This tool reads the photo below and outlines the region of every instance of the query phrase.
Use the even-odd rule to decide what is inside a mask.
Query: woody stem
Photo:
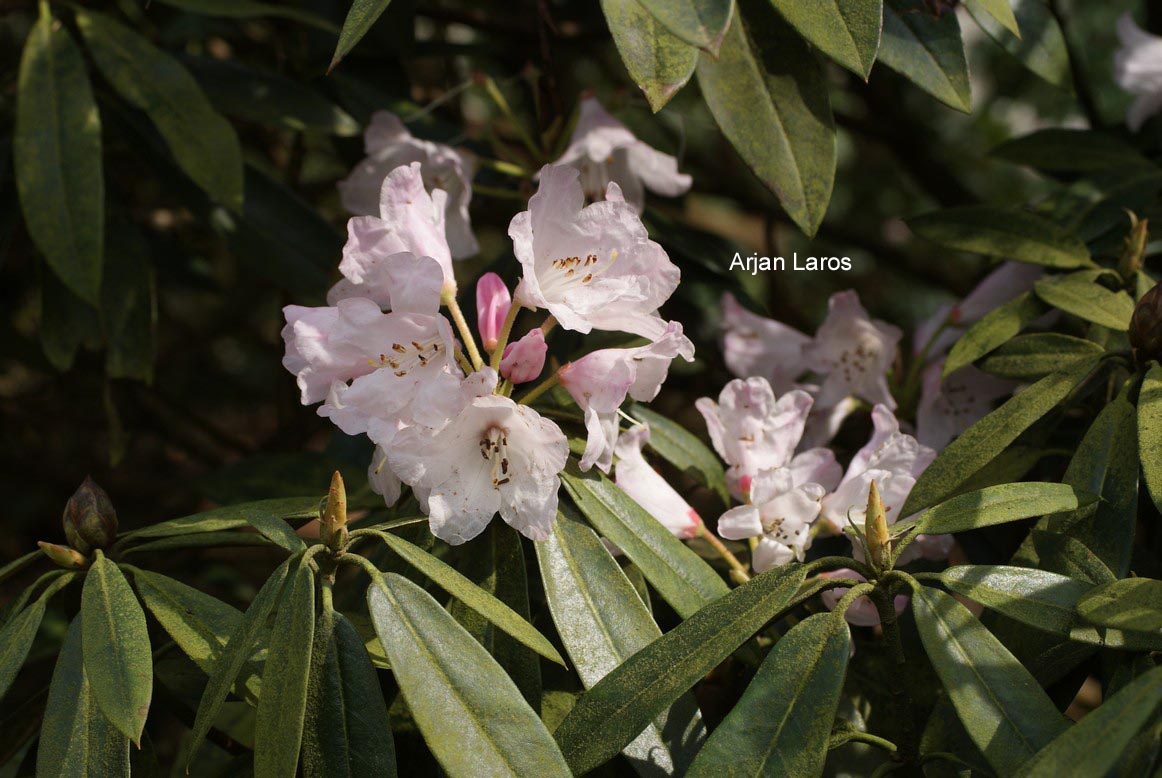
[[[698,535],[704,539],[729,565],[735,577],[741,582],[751,580],[747,569],[738,559],[703,523],[699,522],[698,527]]]
[[[445,292],[442,296],[442,300],[449,312],[463,341],[473,367],[478,370],[484,365],[474,338],[455,297],[454,293]]]

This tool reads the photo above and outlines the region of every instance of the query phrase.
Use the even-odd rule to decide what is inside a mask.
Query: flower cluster
[[[371,485],[391,505],[408,485],[429,517],[432,532],[452,545],[478,536],[496,514],[532,540],[546,539],[557,513],[559,478],[570,452],[559,426],[511,395],[516,385],[536,380],[544,370],[548,348],[545,337],[555,326],[578,332],[615,331],[645,338],[645,345],[597,350],[562,366],[541,388],[558,381],[583,411],[588,438],[579,466],[609,471],[618,453],[617,482],[683,534],[701,521],[640,455],[649,430],[636,427],[619,441],[619,407],[628,397],[645,402],[656,396],[674,357],[693,360],[693,346],[678,323],[665,321],[657,311],[678,286],[680,272],[640,222],[642,184],[675,195],[690,182],[677,174],[676,162],[639,142],[593,101],[585,101],[574,140],[560,163],[543,166],[527,210],[513,217],[509,231],[522,274],[512,294],[496,273],[483,274],[476,286],[477,330],[473,333],[459,307],[454,262],[479,250],[468,219],[474,161],[467,153],[413,137],[396,116],[376,113],[366,134],[367,157],[339,187],[343,203],[353,213],[339,269],[342,275],[322,307],[286,306],[284,367],[296,375],[303,404],[321,403],[317,411],[349,435],[366,434],[377,447],[368,472]],[[548,317],[510,343],[514,323],[522,309],[547,311]],[[598,197],[584,187],[599,178],[604,182]],[[675,500],[685,506],[678,516],[669,516]]]

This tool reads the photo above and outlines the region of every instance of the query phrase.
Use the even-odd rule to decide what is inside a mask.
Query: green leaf
[[[1026,292],[992,310],[968,328],[951,349],[943,369],[943,375],[946,376],[986,355],[1006,343],[1049,309],[1030,292]]]
[[[644,93],[653,111],[657,113],[687,83],[693,74],[698,58],[697,49],[669,32],[638,0],[601,0],[601,7],[616,46],[632,80]]]
[[[561,480],[580,511],[599,533],[624,551],[666,601],[683,617],[688,617],[705,605],[726,594],[729,588],[715,571],[605,476],[596,470],[582,474],[571,464],[561,475]]]
[[[328,69],[328,73],[335,68],[338,64],[356,45],[367,33],[389,5],[392,0],[353,0],[340,32],[337,46]]]
[[[258,706],[255,727],[254,775],[258,778],[278,778],[295,774],[298,764],[307,699],[307,693],[315,620],[315,578],[310,566],[310,559],[304,554],[290,572],[280,598],[262,680],[262,693]]]
[[[1018,22],[1014,14],[1009,0],[966,0],[966,5],[973,8],[975,17],[979,12],[990,16],[1004,28],[1019,38],[1021,34]]]
[[[883,11],[883,26],[878,55],[878,61],[903,76],[921,89],[952,108],[966,112],[971,110],[972,99],[966,58],[956,13],[934,13],[923,0],[885,0]]]
[[[705,100],[719,127],[751,170],[774,193],[790,218],[808,235],[814,235],[824,217],[832,191],[836,165],[836,135],[824,72],[815,56],[796,33],[775,13],[768,0],[740,0],[741,13],[731,22],[718,60],[704,53],[700,57],[696,75]]]
[[[1038,333],[1016,337],[1001,346],[980,362],[980,369],[996,376],[1023,381],[1036,380],[1083,359],[1100,355],[1104,350],[1100,345],[1092,341],[1056,333]]]
[[[442,768],[453,778],[472,778],[483,775],[540,776],[566,776],[571,775],[550,733],[499,665],[433,598],[409,580],[391,573],[376,580],[368,590],[368,607],[396,679],[418,727]]]
[[[145,616],[135,595],[118,566],[97,549],[94,562],[86,574],[82,597],[81,611],[84,616],[84,641],[85,673],[91,684],[94,698],[110,722],[138,746],[152,699],[153,673],[152,658]]]
[[[216,659],[198,708],[187,751],[187,769],[218,715],[224,701],[240,671],[249,659],[258,634],[280,597],[292,563],[298,565],[303,556],[297,555],[287,559],[274,571],[257,594],[220,656]]]
[[[1092,584],[1047,571],[1002,565],[964,565],[950,568],[936,575],[940,582],[953,592],[969,598],[1008,617],[1047,632],[1055,633],[1068,637],[1074,625],[1076,603],[1093,588]]]
[[[1115,576],[1096,554],[1077,539],[1056,533],[1035,529],[1030,532],[1030,540],[1037,555],[1036,560],[1040,567],[1061,573],[1075,579],[1095,584],[1103,584],[1117,580]]]
[[[978,3],[968,3],[967,7],[976,22],[1006,51],[1032,72],[1046,81],[1072,94],[1073,86],[1068,52],[1064,35],[1045,0],[1012,0],[1014,13],[1020,30],[1020,39],[993,18],[982,13]]]
[[[70,370],[80,347],[95,349],[100,345],[100,322],[97,310],[77,296],[52,273],[43,270],[41,277],[40,312],[40,339],[43,352],[50,363],[59,373]]]
[[[1117,766],[1134,736],[1150,721],[1162,700],[1162,668],[1154,668],[1135,680],[1129,685],[1104,701],[1099,707],[1050,743],[1022,768],[1019,774],[1022,778],[1056,778],[1063,775],[1095,776],[1117,774]]]
[[[525,620],[508,606],[439,559],[400,537],[389,533],[374,533],[394,552],[450,594],[524,645],[553,662],[565,666],[564,660],[550,642]]]
[[[662,634],[629,580],[596,535],[566,508],[561,511],[550,538],[535,545],[546,598],[557,630],[584,686],[591,689],[607,674]],[[706,734],[693,696],[684,695],[643,729],[622,751],[630,762],[642,775],[685,773]]]
[[[1081,129],[1047,128],[1004,142],[992,150],[991,156],[1052,173],[1083,173],[1126,168],[1147,168],[1151,164],[1134,146],[1110,134]]]
[[[907,223],[914,233],[944,247],[1054,268],[1074,268],[1092,266],[1089,252],[1083,241],[1051,221],[1023,210],[986,206],[964,206],[934,212],[911,218]]]
[[[636,403],[629,408],[630,415],[648,425],[650,429],[649,447],[663,459],[716,493],[729,505],[730,498],[721,461],[698,437],[684,427],[643,405]]]
[[[234,211],[240,210],[243,202],[243,172],[241,146],[232,126],[214,110],[194,79],[182,65],[131,29],[103,15],[76,8],[76,20],[100,71],[124,99],[147,114],[165,140],[180,167],[196,184],[214,199]]]
[[[1067,728],[1066,721],[1037,682],[1000,642],[968,610],[949,594],[927,587],[921,587],[914,593],[913,608],[922,643],[968,734],[999,775],[1011,775],[1027,760]]]
[[[211,16],[246,19],[265,17],[278,17],[297,21],[328,32],[338,32],[338,28],[327,19],[305,10],[289,5],[279,5],[251,0],[158,0],[163,4],[200,14]]]
[[[879,45],[883,16],[883,0],[826,0],[816,3],[806,4],[792,0],[773,0],[773,4],[778,11],[806,40],[840,65],[866,80],[874,62]]]
[[[1127,578],[1096,587],[1078,604],[1077,613],[1090,624],[1133,632],[1162,633],[1162,581],[1146,578]]]
[[[768,622],[778,616],[791,603],[805,577],[805,569],[796,563],[763,572],[690,616],[686,620],[627,659],[584,694],[554,734],[571,768],[579,775],[592,769],[616,755],[676,700]]]
[[[96,701],[90,678],[85,669],[83,613],[74,618],[65,637],[53,674],[41,728],[36,762],[38,778],[112,778],[130,775],[130,754],[129,741],[105,716]]]
[[[126,558],[133,555],[185,549],[234,547],[256,547],[281,548],[262,535],[252,532],[222,531],[173,536],[130,546],[122,552],[121,557]]]
[[[136,540],[232,530],[273,518],[283,520],[317,518],[320,500],[320,496],[271,499],[218,508],[208,511],[162,522],[137,529],[122,535],[119,540]]]
[[[34,550],[0,567],[0,583],[21,572],[34,563],[44,558],[43,553],[38,550]]]
[[[732,16],[732,0],[638,0],[642,5],[667,29],[680,39],[692,45],[710,52],[714,56],[718,56]]]
[[[1153,361],[1143,380],[1139,394],[1137,408],[1138,446],[1143,476],[1151,498],[1158,509],[1162,512],[1162,456],[1158,456],[1162,449],[1162,365]]]
[[[32,604],[16,613],[5,622],[0,632],[0,698],[4,697],[27,657],[35,639],[45,613],[47,603],[51,597],[73,581],[80,574],[73,572],[68,572],[53,581]]]
[[[813,615],[796,625],[775,644],[741,698],[701,751],[690,772],[690,777],[722,775],[723,765],[730,765],[730,773],[750,775],[814,776],[822,774],[832,727],[844,682],[851,649],[850,630],[842,617],[828,613]]]
[[[246,515],[246,521],[262,535],[269,540],[292,553],[296,553],[306,549],[306,543],[284,519],[270,512],[250,511]]]
[[[915,526],[919,532],[930,534],[949,534],[1076,509],[1096,502],[1096,496],[1077,489],[1069,484],[1029,482],[991,486],[956,496],[929,509],[915,518],[895,524],[891,529],[893,536]]]
[[[104,187],[102,167],[101,123],[83,59],[67,28],[56,22],[46,8],[28,35],[20,65],[12,157],[17,189],[28,233],[58,278],[78,296],[95,306],[99,301],[102,275],[104,232]]]
[[[902,515],[908,516],[954,494],[958,487],[999,454],[1024,431],[1055,407],[1078,385],[1085,380],[1098,363],[1095,358],[1078,362],[1064,370],[1049,375],[1019,393],[987,416],[976,423],[946,447],[920,476],[901,510]]]
[[[1134,308],[1134,300],[1124,291],[1113,292],[1095,282],[1106,271],[1102,270],[1087,270],[1064,275],[1042,278],[1035,282],[1035,291],[1038,297],[1054,307],[1083,319],[1117,331],[1127,331]]]

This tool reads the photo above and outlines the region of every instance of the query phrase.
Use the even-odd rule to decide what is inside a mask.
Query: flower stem
[[[558,383],[558,374],[554,373],[529,391],[519,399],[517,404],[528,405]]]
[[[475,340],[453,293],[446,293],[442,295],[443,301],[449,312],[461,336],[473,367],[477,370],[483,367],[483,362]]]
[[[520,306],[514,303],[509,306],[499,334],[497,343],[491,354],[490,366],[494,369],[498,371],[504,350],[508,343],[515,320],[520,310]]]
[[[464,354],[463,349],[457,344],[455,348],[455,357],[459,365],[466,375],[471,374],[473,371],[472,365]]]
[[[898,618],[894,605],[894,599],[888,587],[881,585],[874,588],[869,595],[877,610],[881,623],[883,634],[899,670],[890,685],[892,709],[900,730],[899,754],[906,761],[910,761],[916,754],[916,740],[912,715],[913,709],[911,697],[906,687],[902,685],[903,679],[907,678],[907,673],[903,671],[906,664],[906,660],[901,639]]]
[[[698,527],[698,536],[704,539],[727,563],[731,567],[732,577],[742,583],[750,580],[750,576],[746,567],[738,559],[703,523],[699,522]]]
[[[549,315],[541,325],[542,334],[547,336],[557,324],[557,321],[553,315]]]

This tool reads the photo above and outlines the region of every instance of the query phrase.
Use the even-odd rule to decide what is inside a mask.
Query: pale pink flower
[[[616,184],[611,184],[607,200],[586,206],[576,170],[569,167],[549,165],[542,168],[538,192],[530,199],[528,210],[514,216],[508,231],[525,274],[514,295],[517,303],[532,309],[547,309],[564,328],[588,334],[592,329],[622,331],[655,340],[661,336],[667,324],[656,311],[676,289],[681,273],[658,244],[652,241],[633,208],[622,199]]]
[[[752,553],[752,567],[755,572],[761,572],[796,559],[802,562],[805,550],[811,546],[810,528],[820,514],[820,502],[827,490],[818,483],[797,481],[795,472],[788,468],[780,467],[761,471],[751,480],[749,504],[730,509],[719,518],[718,534],[726,539],[741,540],[754,537],[759,539]]]
[[[669,322],[656,341],[637,348],[605,349],[593,352],[561,367],[557,374],[561,386],[565,388],[584,413],[587,432],[586,448],[580,462],[581,470],[587,470],[595,464],[604,472],[609,471],[618,434],[618,409],[628,396],[640,402],[648,402],[656,396],[668,373],[670,362],[678,355],[691,362],[693,358],[693,346],[683,334],[679,322]]]
[[[369,484],[373,492],[382,496],[386,505],[391,506],[397,502],[402,492],[402,483],[388,465],[386,451],[380,446],[376,446],[367,472]]]
[[[877,609],[869,597],[865,595],[857,598],[849,604],[844,614],[846,621],[855,626],[873,627],[881,624]],[[820,596],[827,610],[834,610],[839,601],[849,590],[848,588],[834,588],[824,591]],[[865,578],[856,571],[846,568],[820,573],[819,578],[849,578],[862,582],[866,582]],[[907,595],[896,595],[893,604],[897,615],[902,614],[906,607],[909,599]]]
[[[896,408],[886,381],[886,375],[892,366],[902,332],[895,326],[870,318],[855,292],[850,290],[831,295],[827,318],[817,331],[815,337],[803,350],[808,369],[825,376],[816,400],[821,409],[830,407],[853,395],[870,403],[877,403]]]
[[[581,100],[579,116],[567,149],[555,164],[572,166],[578,170],[586,198],[592,203],[605,199],[609,183],[617,183],[625,194],[625,199],[640,214],[644,206],[644,188],[665,196],[678,196],[689,190],[692,181],[689,175],[679,173],[676,158],[658,151],[636,138],[630,130],[606,111],[594,97]]]
[[[698,513],[644,458],[642,451],[649,439],[649,427],[643,424],[631,427],[619,436],[615,449],[618,460],[614,468],[614,481],[621,489],[678,538],[690,538],[696,535],[702,522]]]
[[[514,384],[524,383],[535,379],[542,373],[547,353],[547,347],[542,330],[538,327],[531,330],[520,339],[506,346],[499,366],[501,375]]]
[[[955,304],[944,305],[917,327],[913,340],[913,353],[918,354],[927,347],[926,355],[930,358],[947,352],[967,327],[980,320],[984,315],[1024,293],[1032,290],[1035,282],[1044,275],[1044,269],[1039,266],[1016,262],[1003,262],[983,278],[963,300]],[[943,325],[944,330],[937,334]]]
[[[447,194],[440,206],[444,208],[448,242],[453,257],[459,259],[477,254],[479,247],[471,229],[469,210],[471,195],[471,182],[475,172],[475,160],[469,153],[442,144],[414,138],[396,115],[383,111],[378,111],[373,114],[364,135],[366,157],[338,187],[343,205],[350,213],[359,216],[376,216],[379,212],[379,201],[382,184],[390,172],[401,166],[416,163],[420,166],[424,188],[429,192],[440,190]]]
[[[1128,110],[1126,121],[1131,131],[1137,132],[1150,116],[1162,109],[1162,38],[1148,33],[1137,26],[1130,13],[1126,12],[1119,17],[1116,28],[1121,47],[1114,55],[1114,78],[1119,87],[1137,97]]]
[[[957,370],[948,377],[942,378],[944,359],[940,359],[926,366],[922,378],[922,390],[917,412],[917,438],[922,444],[938,450],[989,413],[998,399],[1009,396],[1017,386],[1016,382],[992,376],[970,365]]]
[[[503,324],[512,304],[510,293],[500,276],[492,272],[482,274],[477,283],[476,290],[476,298],[479,333],[485,350],[489,352],[496,348]]]
[[[795,381],[805,370],[804,347],[812,340],[808,336],[780,322],[757,315],[742,307],[731,293],[725,293],[723,297],[724,361],[733,374],[741,378],[756,376],[767,378],[775,392],[784,392],[794,387]]]

